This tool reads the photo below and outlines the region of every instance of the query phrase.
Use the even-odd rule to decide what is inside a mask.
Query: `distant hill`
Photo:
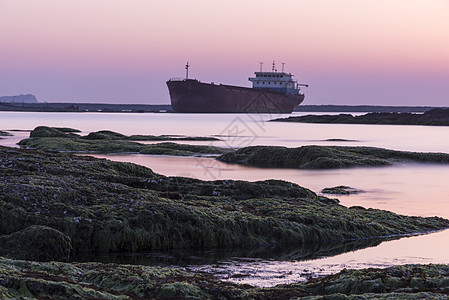
[[[3,103],[38,103],[37,99],[34,95],[30,94],[25,94],[27,95],[20,94],[22,95],[8,96],[4,96],[0,97],[0,102]]]

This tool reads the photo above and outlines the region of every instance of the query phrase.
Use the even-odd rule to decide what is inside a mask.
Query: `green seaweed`
[[[89,152],[94,153],[122,153],[131,152],[138,153],[144,145],[129,141],[106,139],[108,140],[93,140],[77,138],[57,137],[45,137],[33,138],[34,137],[22,140],[19,142],[19,146],[46,151],[56,151],[80,153],[85,153]]]
[[[103,131],[92,132],[83,138],[92,140],[109,139],[121,140],[142,141],[167,141],[171,140],[192,141],[216,141],[220,139],[213,137],[191,137],[185,136],[163,135],[156,136],[154,135],[135,135],[127,136],[120,133],[115,132],[107,130],[101,130]]]
[[[344,195],[357,194],[363,192],[363,191],[347,186],[337,186],[333,187],[327,188],[322,189],[321,193],[328,194]]]
[[[249,146],[217,157],[218,160],[228,163],[234,163],[253,166],[271,168],[324,169],[358,167],[385,166],[404,161],[446,164],[449,164],[449,154],[441,153],[424,153],[400,151],[371,147],[322,146],[304,146],[296,148],[291,148],[276,146]]]
[[[226,154],[234,150],[226,148],[212,146],[194,145],[179,144],[168,142],[164,142],[166,143],[161,143],[143,146],[139,153],[144,154],[161,154],[168,155],[189,156],[205,154]]]
[[[449,221],[441,218],[406,217],[382,210],[349,208],[339,205],[338,201],[317,195],[312,191],[289,182],[274,180],[251,182],[227,180],[207,181],[181,177],[168,177],[157,174],[142,166],[68,154],[52,153],[4,147],[0,148],[0,234],[10,234],[32,225],[43,225],[53,228],[70,237],[75,255],[111,252],[131,252],[151,250],[224,248],[241,247],[251,248],[288,245],[318,245],[332,242],[433,231],[449,227]]]
[[[79,135],[74,133],[76,132],[80,132],[79,130],[70,128],[60,127],[55,127],[39,126],[30,132],[30,137],[32,138],[47,137],[79,137]]]
[[[86,136],[82,137],[83,139],[94,140],[103,140],[107,139],[122,140],[128,138],[124,135],[116,132],[105,130],[101,130],[103,131],[93,132],[90,133]]]
[[[30,133],[30,138],[19,141],[19,145],[23,147],[48,151],[55,151],[79,153],[133,153],[182,156],[214,155],[228,153],[232,149],[202,145],[188,145],[172,143],[142,144],[132,140],[148,141],[153,140],[157,141],[162,140],[211,140],[207,138],[197,137],[181,137],[157,136],[153,139],[154,136],[126,136],[122,134],[106,130],[92,132],[85,136],[80,136],[71,133],[76,129],[39,126]]]
[[[449,126],[449,108],[435,108],[420,114],[411,113],[379,112],[368,113],[363,115],[354,116],[350,114],[328,115],[309,115],[275,119],[270,121],[283,122],[317,123],[334,124],[364,124],[387,125],[419,125],[442,126]]]
[[[32,299],[138,299],[305,299],[449,299],[449,265],[412,265],[398,266],[382,269],[344,270],[337,274],[316,278],[303,282],[266,288],[261,288],[221,281],[208,274],[174,267],[156,267],[92,263],[64,263],[58,262],[40,263],[29,261],[13,260],[0,257],[0,297],[5,298],[13,298],[28,297]]]
[[[71,249],[72,251],[71,239],[62,233],[52,228],[45,226],[33,225],[8,235],[0,236],[0,255],[6,256],[18,259],[25,259],[43,261],[48,261],[52,260],[65,261],[69,260]]]

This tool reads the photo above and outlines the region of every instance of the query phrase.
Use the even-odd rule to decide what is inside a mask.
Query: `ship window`
[[[271,84],[271,82],[268,82],[268,84]]]
[[[257,81],[257,84],[259,84],[259,81]]]
[[[262,82],[262,84],[265,84],[265,82]]]

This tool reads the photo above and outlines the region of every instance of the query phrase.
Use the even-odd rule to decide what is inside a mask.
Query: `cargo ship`
[[[253,88],[211,83],[204,83],[197,80],[188,78],[189,63],[186,64],[186,78],[173,78],[167,81],[171,102],[172,110],[178,113],[291,113],[297,106],[303,102],[305,96],[300,90],[301,86],[307,86],[309,85],[297,83],[292,74],[284,72],[284,63],[281,72],[277,71],[273,61],[272,72],[266,72],[262,71],[262,62],[259,72],[255,72],[255,77],[248,78],[252,83]]]

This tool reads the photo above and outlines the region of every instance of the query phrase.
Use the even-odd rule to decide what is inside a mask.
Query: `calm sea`
[[[197,136],[216,136],[222,141],[194,143],[235,148],[257,145],[276,145],[294,147],[305,145],[329,145],[370,146],[409,151],[449,153],[449,127],[369,125],[342,125],[266,122],[267,120],[288,115],[203,114],[146,114],[0,112],[0,130],[30,130],[40,125],[77,128],[85,133],[106,129],[128,134],[178,135]],[[356,205],[384,209],[407,215],[449,217],[449,166],[428,164],[400,164],[390,167],[323,170],[267,169],[228,165],[211,158],[159,156],[129,154],[125,155],[95,155],[113,160],[132,162],[146,166],[161,174],[173,176],[186,176],[206,180],[229,179],[249,180],[280,179],[293,182],[319,193],[323,188],[341,185],[345,185],[366,191],[356,195],[338,197],[343,205],[351,206]],[[449,263],[447,248],[449,244],[449,230],[440,232],[385,242],[377,246],[337,255],[304,260],[281,259],[273,254],[273,258],[235,257],[223,257],[212,264],[189,266],[193,268],[213,272],[223,279],[263,286],[268,286],[296,281],[312,276],[337,272],[344,268],[356,268],[386,266],[408,263]],[[28,136],[29,132],[21,131],[11,131],[15,136],[0,139],[0,144],[14,146],[19,140]],[[345,141],[328,141],[337,139]]]

